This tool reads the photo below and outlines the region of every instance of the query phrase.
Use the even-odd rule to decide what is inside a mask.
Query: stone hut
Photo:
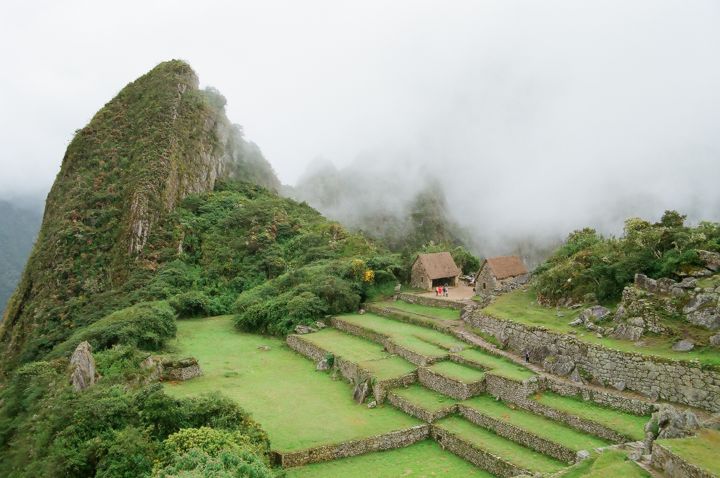
[[[457,266],[449,252],[440,252],[438,253],[419,254],[412,266],[411,273],[411,286],[429,290],[441,285],[456,286],[458,282],[461,271]]]
[[[491,295],[510,291],[528,282],[529,273],[522,259],[518,256],[502,256],[485,259],[481,265],[480,269],[475,278],[475,291],[477,295]]]

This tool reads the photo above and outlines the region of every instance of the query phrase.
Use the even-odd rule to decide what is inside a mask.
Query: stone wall
[[[668,449],[656,442],[653,444],[651,464],[652,467],[663,472],[670,478],[717,478],[715,475],[689,463],[680,457],[674,454]]]
[[[356,440],[335,444],[331,444],[293,452],[273,452],[273,461],[284,468],[300,466],[320,462],[327,461],[379,451],[405,447],[430,437],[430,425],[424,424],[406,429]]]
[[[572,370],[576,368],[601,383],[633,390],[651,398],[684,404],[716,412],[720,410],[720,371],[694,362],[682,362],[614,350],[598,345],[582,342],[571,335],[555,333],[544,328],[527,326],[516,322],[490,317],[478,310],[471,314],[465,314],[463,320],[485,333],[492,335],[511,350],[519,354],[530,351],[531,361],[541,363],[550,357],[570,362]]]
[[[395,298],[409,303],[433,307],[446,308],[458,310],[462,310],[464,304],[458,302],[431,297],[422,296],[409,293],[398,293]]]
[[[457,404],[452,404],[435,411],[430,411],[416,405],[390,390],[387,395],[387,401],[394,406],[408,414],[420,419],[426,422],[431,423],[452,414],[457,412]]]
[[[527,397],[539,391],[542,384],[538,377],[533,377],[523,382],[515,381],[493,373],[491,371],[485,374],[485,384],[486,392],[495,397],[505,401],[513,402],[513,403],[527,399]]]
[[[552,457],[569,464],[574,463],[576,458],[576,452],[569,448],[540,437],[526,430],[516,427],[501,420],[496,419],[483,414],[477,410],[459,403],[458,408],[459,413],[469,421],[482,427],[493,431],[498,435],[509,439],[541,453]]]
[[[368,339],[384,346],[385,350],[389,353],[397,355],[418,366],[426,366],[439,361],[446,359],[448,356],[432,357],[426,357],[396,344],[392,341],[388,337],[363,328],[337,318],[332,318],[332,325],[336,328],[347,333]]]
[[[642,416],[651,414],[656,409],[656,404],[646,401],[600,389],[597,387],[592,387],[579,383],[572,383],[565,380],[560,380],[550,376],[542,378],[541,390],[548,390],[564,396],[570,396],[579,397],[586,401],[591,401],[605,407],[621,410],[633,414]]]
[[[452,379],[436,373],[428,368],[422,367],[418,367],[418,381],[426,387],[456,399],[460,400],[464,400],[477,395],[483,392],[485,387],[484,380],[471,383],[466,383]]]
[[[361,382],[368,378],[372,377],[371,372],[361,367],[355,363],[347,360],[340,356],[334,355],[333,367],[347,380],[353,383]],[[409,386],[417,381],[417,373],[410,373],[406,375],[392,379],[377,381],[373,384],[373,394],[375,399],[378,404],[382,404],[386,397],[387,391],[393,388]],[[298,335],[289,335],[286,340],[289,347],[316,362],[324,359],[329,352]]]
[[[406,314],[398,310],[373,304],[366,304],[366,310],[375,314],[387,317],[402,322],[420,326],[434,329],[443,332],[448,332],[449,326],[442,320],[415,314]]]
[[[461,439],[447,430],[441,427],[433,425],[431,429],[431,433],[434,439],[445,449],[453,453],[483,469],[499,477],[504,478],[513,477],[528,471],[516,466],[475,446],[471,443]]]

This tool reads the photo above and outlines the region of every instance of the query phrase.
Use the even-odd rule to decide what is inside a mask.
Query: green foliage
[[[0,248],[0,314],[5,308],[6,304],[16,287],[21,275],[40,225],[42,209],[31,205],[25,205],[0,199],[0,244],[3,244]]]
[[[685,217],[674,211],[666,211],[660,221],[653,224],[638,218],[631,218],[626,221],[624,235],[619,238],[606,238],[589,228],[573,232],[562,246],[546,261],[535,270],[533,282],[540,301],[548,303],[555,303],[562,299],[569,298],[580,300],[588,294],[592,294],[600,301],[618,300],[624,287],[632,281],[636,273],[642,273],[652,277],[676,277],[679,273],[688,271],[700,265],[697,250],[703,249],[720,252],[720,224],[703,222],[696,227],[689,227],[684,224]]]
[[[256,456],[245,452],[238,454],[224,450],[215,456],[197,449],[193,449],[183,455],[174,455],[170,463],[152,473],[153,478],[173,478],[177,477],[190,478],[272,478],[276,476],[266,464]]]
[[[175,399],[164,394],[161,386],[156,384],[138,388],[131,385],[127,378],[143,376],[136,357],[129,359],[135,352],[132,347],[125,346],[97,354],[97,364],[103,379],[82,393],[74,392],[67,382],[67,360],[31,363],[18,368],[0,393],[0,470],[0,476],[34,477],[39,476],[66,476],[70,477],[101,476],[107,477],[142,476],[149,474],[152,465],[160,456],[162,442],[169,436],[185,428],[211,427],[232,435],[235,442],[243,444],[243,449],[264,455],[269,449],[267,436],[252,419],[231,400],[215,395],[207,395],[191,399]]]
[[[255,443],[246,435],[240,432],[231,432],[227,430],[204,427],[198,428],[184,428],[169,436],[164,442],[165,452],[171,455],[181,455],[186,453],[193,449],[198,449],[212,456],[216,456],[223,450],[229,451],[235,454],[239,454],[243,451],[261,455],[267,451],[263,448],[262,444]]]
[[[67,355],[82,341],[88,341],[95,351],[107,349],[117,344],[130,345],[149,350],[157,350],[164,344],[165,340],[174,337],[176,332],[175,313],[171,307],[165,302],[149,302],[138,304],[115,312],[95,322],[73,334],[68,340],[58,346],[50,356],[55,357]]]
[[[170,306],[177,312],[179,317],[183,318],[215,315],[212,301],[203,291],[191,290],[177,295],[171,298],[169,302]]]

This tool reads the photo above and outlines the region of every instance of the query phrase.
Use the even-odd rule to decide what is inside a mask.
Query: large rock
[[[694,296],[683,309],[683,312],[690,323],[712,330],[720,329],[720,308],[718,294],[714,293],[700,293]]]
[[[710,345],[717,347],[720,346],[720,334],[715,334],[709,338],[709,341]]]
[[[700,426],[699,422],[695,414],[688,410],[684,411],[680,411],[670,405],[661,405],[658,411],[653,414],[650,420],[645,427],[645,431],[651,432],[659,439],[680,438],[693,435]]]
[[[370,383],[370,379],[366,379],[357,383],[354,389],[353,394],[353,399],[356,403],[360,404],[364,403],[371,390]]]
[[[543,369],[550,373],[561,376],[568,376],[575,368],[575,363],[569,356],[561,355],[554,355],[546,358],[543,362]]]
[[[605,307],[598,305],[596,305],[584,310],[580,315],[584,322],[593,321],[600,321],[605,319],[610,315],[610,310]]]
[[[610,335],[614,338],[635,341],[639,340],[643,335],[646,330],[642,327],[635,326],[628,323],[621,323],[616,326],[612,333]]]
[[[82,391],[96,383],[100,376],[96,369],[94,358],[92,354],[92,347],[86,340],[77,346],[70,359],[71,375],[70,380],[75,391]]]
[[[714,272],[720,271],[720,253],[702,250],[698,250],[699,259],[703,262],[706,268]]]
[[[672,346],[672,350],[682,352],[686,352],[690,351],[694,348],[694,344],[691,340],[684,339],[677,342]]]

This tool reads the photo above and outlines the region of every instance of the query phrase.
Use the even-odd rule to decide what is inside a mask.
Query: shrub
[[[185,478],[272,478],[276,476],[273,472],[259,457],[246,452],[238,455],[229,451],[222,451],[216,457],[197,449],[193,449],[185,454],[173,456],[168,463],[154,471],[153,478],[173,478],[181,476]]]
[[[118,344],[135,346],[147,350],[158,350],[166,340],[176,335],[175,311],[166,303],[161,301],[140,303],[112,313],[73,334],[70,338],[56,347],[49,357],[66,356],[82,341],[88,341],[92,346],[94,351],[104,350]]]
[[[172,308],[177,312],[178,316],[182,318],[202,316],[208,316],[212,315],[213,310],[211,300],[203,291],[192,290],[177,295],[170,299],[169,303]]]

